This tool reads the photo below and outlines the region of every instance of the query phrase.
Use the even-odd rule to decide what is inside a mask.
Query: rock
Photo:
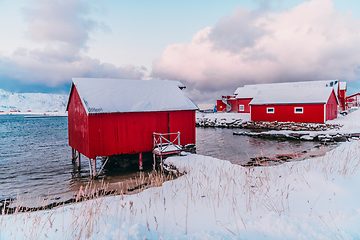
[[[304,135],[300,137],[300,140],[311,141],[315,140],[314,139],[314,137],[309,135]]]
[[[348,139],[344,136],[340,136],[342,135],[333,137],[333,140],[336,142],[346,142],[347,140]]]

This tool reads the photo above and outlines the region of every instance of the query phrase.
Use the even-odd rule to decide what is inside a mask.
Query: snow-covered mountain
[[[52,112],[56,111],[61,112],[65,112],[68,96],[63,94],[54,94],[32,93],[13,93],[5,91],[0,88],[0,111],[6,112],[10,112],[12,110],[18,110],[22,112],[26,112],[30,110],[32,112],[48,112],[48,111]]]

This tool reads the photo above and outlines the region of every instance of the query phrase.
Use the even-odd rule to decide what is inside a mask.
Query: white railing
[[[167,152],[178,151],[182,150],[182,146],[180,144],[180,132],[174,133],[155,133],[154,131],[153,136],[153,151],[160,154],[163,153]],[[171,136],[173,136],[176,135],[176,137],[172,140],[171,141]]]

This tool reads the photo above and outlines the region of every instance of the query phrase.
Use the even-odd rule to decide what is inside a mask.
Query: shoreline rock
[[[287,140],[311,141],[328,142],[344,142],[352,140],[359,140],[360,134],[360,133],[332,133],[310,132],[301,132],[297,133],[291,132],[284,133],[262,132],[258,133],[254,132],[233,132],[233,135],[241,135],[253,137],[258,138],[268,139]]]
[[[339,124],[332,124],[310,123],[288,122],[270,122],[252,121],[248,121],[241,119],[234,119],[230,121],[225,118],[219,119],[214,119],[214,120],[207,118],[200,118],[196,120],[196,127],[210,127],[229,128],[252,129],[276,130],[280,131],[280,130],[303,131],[319,131],[338,130],[343,126]]]

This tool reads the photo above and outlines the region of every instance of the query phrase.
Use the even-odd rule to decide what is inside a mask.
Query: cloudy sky
[[[145,79],[168,79],[179,80],[187,85],[187,94],[197,103],[205,103],[212,102],[223,94],[231,94],[238,87],[246,84],[311,80],[338,79],[348,82],[348,95],[360,91],[360,0],[313,0],[309,1],[297,0],[226,0],[222,1],[202,0],[141,1],[107,0],[0,0],[0,89],[16,92],[39,92],[68,93],[72,77],[99,77]]]

